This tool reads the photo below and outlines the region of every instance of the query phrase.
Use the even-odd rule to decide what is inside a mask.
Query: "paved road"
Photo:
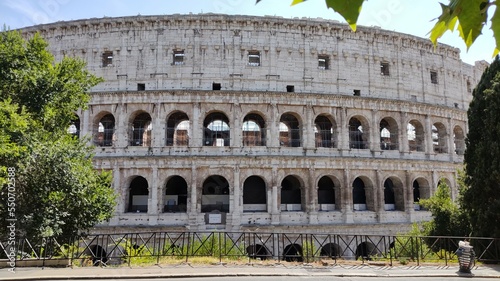
[[[244,281],[300,281],[353,281],[406,281],[410,280],[415,281],[436,281],[437,277],[343,277],[321,276],[297,276],[275,277],[269,277],[255,276],[253,277],[227,277],[187,278],[169,278],[147,279],[106,279],[106,281],[157,281],[161,280],[174,281]],[[464,277],[447,277],[442,279],[446,279],[446,281],[464,281]],[[482,281],[491,281],[491,278],[476,278],[467,278],[467,280]],[[89,281],[88,280],[72,280],[75,281]],[[50,281],[61,281],[59,280],[47,280]]]

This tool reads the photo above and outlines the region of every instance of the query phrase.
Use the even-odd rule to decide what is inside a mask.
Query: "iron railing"
[[[148,233],[94,234],[74,237],[65,241],[48,238],[36,241],[23,238],[15,241],[15,257],[12,256],[12,240],[0,243],[0,258],[11,258],[14,262],[30,259],[44,260],[67,259],[72,265],[75,261],[98,265],[130,263],[136,258],[144,258],[151,262],[159,263],[161,257],[171,257],[188,262],[191,257],[209,257],[216,258],[221,262],[225,259],[247,259],[250,263],[254,260],[298,261],[308,263],[327,259],[335,262],[339,259],[355,260],[382,260],[392,266],[394,261],[415,262],[418,266],[423,262],[443,262],[446,266],[451,262],[457,263],[456,251],[460,240],[469,241],[474,248],[477,261],[500,263],[500,238],[460,237],[400,236],[335,234],[230,232],[146,232]]]

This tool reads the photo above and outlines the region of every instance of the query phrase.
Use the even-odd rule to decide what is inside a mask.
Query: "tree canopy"
[[[500,87],[500,60],[497,56],[490,66],[484,72],[478,85],[473,92],[473,98],[468,110],[469,131],[466,140],[467,147],[464,158],[466,173],[465,182],[467,186],[463,193],[462,207],[470,216],[473,234],[474,236],[500,237],[500,193],[500,141]]]
[[[88,90],[102,80],[89,73],[85,68],[85,63],[80,60],[66,57],[57,63],[47,48],[47,44],[38,34],[27,40],[17,31],[1,31],[0,36],[0,224],[0,237],[6,237],[7,226],[16,218],[16,235],[37,238],[52,236],[57,237],[71,236],[111,217],[115,206],[115,195],[110,185],[111,181],[110,173],[95,171],[92,162],[92,147],[87,146],[87,140],[78,138],[68,133],[72,120],[76,118],[75,112],[80,108],[85,109],[90,98]]]
[[[430,32],[430,40],[436,45],[438,40],[448,31],[458,30],[461,37],[468,48],[473,44],[476,39],[481,33],[488,20],[488,12],[492,6],[497,6],[496,1],[492,0],[450,0],[448,5],[440,3],[442,10],[442,14],[437,18],[437,22]],[[355,32],[358,18],[365,0],[325,0],[327,8],[331,8],[338,13],[344,18]],[[497,8],[491,18],[491,26],[496,42],[496,47],[494,51],[495,56],[500,48],[500,13]],[[308,0],[292,0],[291,6],[307,1]],[[258,3],[263,0],[255,0]]]

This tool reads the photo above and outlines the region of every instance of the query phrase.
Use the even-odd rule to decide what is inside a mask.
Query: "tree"
[[[498,55],[490,66],[485,70],[477,87],[473,92],[473,98],[468,110],[469,129],[466,141],[467,148],[464,157],[466,172],[465,182],[468,187],[463,192],[462,206],[465,212],[470,213],[473,236],[500,237],[500,145],[500,91],[500,61]]]
[[[47,51],[47,44],[38,34],[26,41],[18,31],[2,31],[0,35],[0,223],[0,238],[6,238],[13,229],[6,228],[15,220],[15,234],[19,237],[24,236],[34,239],[52,236],[58,238],[66,238],[88,229],[98,223],[108,219],[112,216],[116,196],[110,186],[111,180],[110,173],[96,171],[92,164],[92,147],[87,146],[87,140],[68,134],[68,129],[79,107],[85,109],[90,97],[87,91],[102,80],[86,71],[84,61],[65,57],[60,63],[54,63],[54,57]]]
[[[431,212],[433,218],[431,221],[424,223],[424,235],[429,236],[453,236],[466,237],[470,235],[470,230],[469,219],[467,215],[459,205],[452,200],[449,186],[443,181],[441,181],[437,189],[435,194],[428,199],[421,199],[420,203],[423,207]]]
[[[450,0],[448,5],[440,3],[442,10],[442,14],[438,17],[435,25],[430,32],[430,38],[433,43],[437,45],[437,40],[448,31],[458,30],[468,49],[472,45],[481,32],[488,19],[488,10],[493,6],[497,6],[496,1],[492,0]],[[345,19],[354,31],[356,31],[356,25],[364,0],[325,0],[327,8],[331,8]],[[500,46],[500,11],[496,10],[491,19],[491,28],[493,31],[496,42],[495,55],[499,52]],[[292,5],[299,4],[307,0],[292,0]],[[263,0],[255,0],[258,3]]]

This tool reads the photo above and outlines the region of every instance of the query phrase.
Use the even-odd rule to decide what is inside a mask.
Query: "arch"
[[[333,181],[330,177],[326,176],[322,176],[318,182],[318,198],[319,210],[322,211],[326,211],[335,210],[336,208],[335,185]]]
[[[367,204],[365,188],[365,182],[359,177],[357,177],[353,182],[353,186],[352,184],[353,190],[353,209],[356,211],[360,211],[367,210]]]
[[[246,251],[249,258],[255,259],[266,260],[270,258],[271,258],[271,256],[269,252],[265,246],[260,244],[252,244],[246,248]]]
[[[301,125],[299,119],[291,113],[285,113],[280,117],[279,132],[279,136],[280,146],[285,147],[301,147]]]
[[[379,253],[374,244],[370,242],[361,242],[357,247],[355,253],[355,258],[356,260],[361,257],[362,260],[369,260],[373,259],[371,257],[375,255],[378,255]]]
[[[189,146],[189,141],[190,125],[189,118],[186,113],[178,111],[171,114],[168,118],[166,124],[166,146]]]
[[[409,150],[411,151],[424,152],[425,150],[425,136],[423,127],[421,123],[417,120],[411,120],[407,125],[407,133]]]
[[[294,176],[290,175],[282,179],[281,188],[281,211],[302,211],[302,201],[301,184],[298,178]]]
[[[249,212],[262,211],[267,211],[267,190],[265,181],[261,177],[257,176],[249,176],[245,181],[243,187],[243,211]]]
[[[438,122],[432,125],[432,133],[433,149],[435,153],[447,153],[448,151],[447,138],[446,126],[445,128],[444,124]]]
[[[384,183],[384,209],[387,210],[395,210],[395,200],[394,185],[392,180],[391,179],[387,179]]]
[[[225,213],[229,213],[230,201],[229,203],[230,191],[229,184],[227,180],[222,176],[216,175],[212,175],[207,178],[203,183],[202,189],[201,206],[201,212],[208,212],[217,211]]]
[[[340,258],[342,255],[342,251],[341,247],[337,244],[333,243],[327,243],[321,248],[320,255],[322,257],[336,258]]]
[[[81,131],[80,123],[80,119],[78,115],[74,114],[74,116],[70,122],[70,124],[67,131],[68,133],[77,138],[81,137],[80,136],[80,129]]]
[[[230,131],[229,120],[227,116],[223,113],[219,112],[215,112],[208,114],[204,120],[203,127],[204,125],[203,144],[205,146],[220,146],[218,147],[226,146],[230,146]]]
[[[266,146],[266,124],[264,118],[260,115],[256,113],[250,113],[245,116],[243,120],[242,130],[243,146]]]
[[[93,266],[98,266],[105,265],[108,261],[108,254],[104,248],[100,245],[90,245],[86,251],[85,252],[86,255],[90,255],[92,259],[92,262]]]
[[[294,243],[295,244],[290,244],[285,247],[283,253],[283,259],[288,262],[303,262],[303,253],[302,246],[298,244]]]
[[[144,177],[140,176],[136,176],[131,182],[129,188],[129,197],[128,212],[148,212],[148,201],[149,193],[148,182]]]
[[[426,199],[430,197],[430,187],[428,181],[424,178],[418,178],[413,181],[413,186],[412,184],[413,190],[413,194],[414,210],[423,210],[423,209],[419,204],[420,199]]]
[[[453,131],[454,137],[454,152],[458,155],[464,155],[465,151],[465,135],[463,130],[459,125],[455,126]]]
[[[172,176],[167,182],[165,186],[164,207],[164,212],[186,212],[187,210],[188,187],[187,183],[183,177],[179,176]]]
[[[404,211],[405,202],[404,197],[404,186],[402,182],[399,178],[393,176],[388,178],[384,182],[384,209],[387,211],[391,211],[395,210],[400,211]]]
[[[384,117],[380,122],[379,131],[380,129],[380,148],[383,150],[399,150],[399,132],[398,123],[394,119],[390,117]]]
[[[337,138],[336,129],[336,124],[329,118],[325,115],[319,115],[315,120],[315,125],[314,129],[315,135],[315,141],[316,147],[321,147],[332,148],[336,147],[336,136]]]
[[[97,121],[94,126],[94,144],[98,146],[111,146],[114,144],[115,136],[115,120],[114,116],[110,113],[103,113],[101,118],[97,119]]]
[[[361,116],[353,116],[349,121],[349,144],[350,148],[355,149],[369,149],[369,129],[368,122],[366,122],[366,119]]]
[[[145,112],[141,112],[136,115],[131,124],[130,131],[130,146],[151,146],[152,126],[152,119],[149,113]]]

